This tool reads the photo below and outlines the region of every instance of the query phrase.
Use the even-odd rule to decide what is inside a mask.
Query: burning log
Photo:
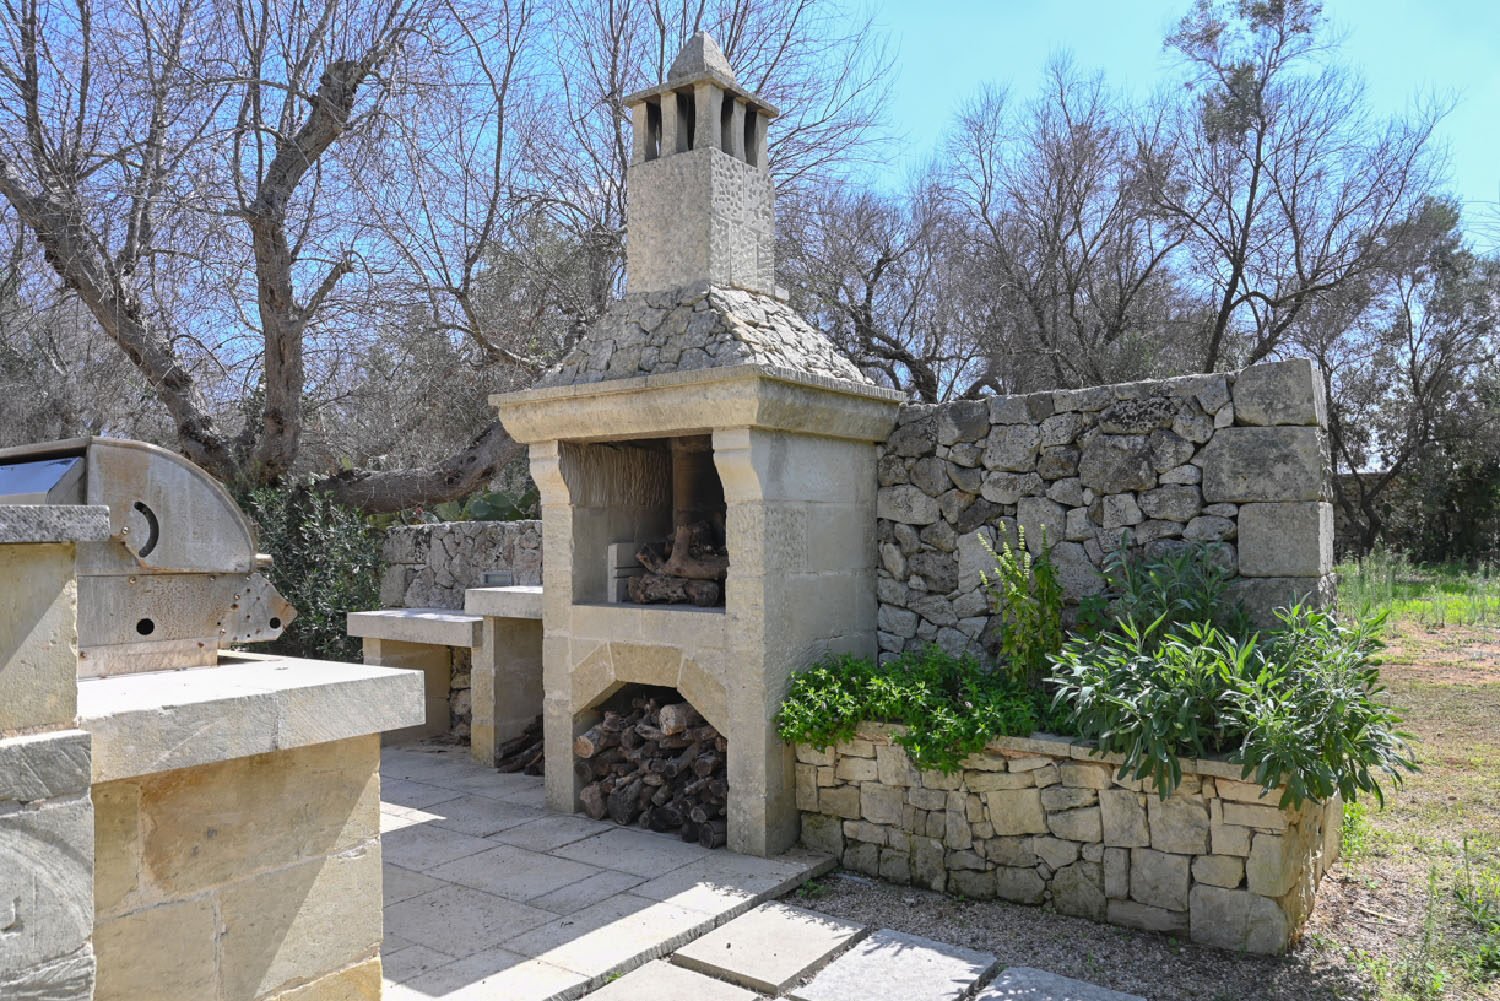
[[[634,699],[630,713],[611,712],[575,740],[575,776],[581,786],[579,796],[583,810],[595,820],[607,816],[622,825],[634,825],[660,832],[679,832],[684,840],[717,847],[727,838],[725,820],[728,789],[724,738],[687,703],[660,704],[653,698]]]

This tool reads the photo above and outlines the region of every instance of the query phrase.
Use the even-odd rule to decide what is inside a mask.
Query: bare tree
[[[1007,391],[1021,392],[1043,387],[1085,385],[1168,373],[1180,368],[1184,331],[1177,313],[1183,306],[1170,268],[1183,239],[1183,228],[1155,215],[1141,199],[1128,108],[1107,90],[1101,77],[1083,77],[1064,59],[1050,65],[1044,90],[1027,107],[1014,111],[1005,93],[987,89],[960,114],[947,145],[954,196],[974,225],[990,291],[1003,305],[986,342]]]
[[[1198,367],[1207,372],[1226,363],[1245,365],[1264,360],[1283,346],[1316,298],[1369,278],[1382,268],[1388,249],[1380,235],[1407,216],[1432,189],[1436,109],[1382,121],[1372,115],[1359,80],[1332,60],[1334,47],[1316,0],[1234,5],[1200,0],[1166,42],[1186,65],[1194,101],[1167,97],[1141,129],[1141,168],[1157,212],[1188,235],[1187,274],[1215,300]]]
[[[780,274],[791,288],[796,306],[866,371],[926,402],[973,396],[989,385],[990,366],[978,337],[985,323],[973,313],[988,300],[977,284],[965,221],[950,211],[949,199],[934,177],[919,178],[902,196],[888,197],[838,186],[783,204],[778,230]]]

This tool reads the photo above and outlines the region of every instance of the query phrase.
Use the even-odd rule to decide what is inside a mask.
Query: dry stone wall
[[[1323,379],[1310,361],[1299,359],[1219,374],[903,408],[896,428],[880,449],[878,465],[879,643],[885,656],[934,643],[953,653],[983,656],[994,649],[990,603],[980,575],[994,567],[987,548],[1023,529],[1027,547],[1038,552],[1045,539],[1070,603],[1102,591],[1105,557],[1126,539],[1151,555],[1198,543],[1216,543],[1219,557],[1240,575],[1231,592],[1260,621],[1293,598],[1323,602],[1332,596],[1332,512]]]
[[[383,571],[380,601],[384,608],[415,607],[463,609],[465,589],[480,586],[483,571],[513,570],[516,585],[541,585],[541,532],[539,519],[501,522],[487,521],[449,522],[388,528],[382,546]]]
[[[891,742],[895,727],[865,723],[854,740],[820,751],[805,744],[797,747],[797,794],[805,846],[835,855],[849,869],[903,885],[1051,907],[1062,913],[1130,927],[1182,935],[1208,945],[1270,954],[1284,949],[1312,906],[1317,881],[1337,857],[1341,803],[1279,809],[1279,791],[1263,796],[1259,787],[1239,781],[1240,767],[1206,760],[1184,762],[1183,785],[1163,801],[1149,782],[1117,778],[1118,755],[1098,756],[1091,745],[1062,738],[999,738],[952,775],[916,770],[901,747]]]

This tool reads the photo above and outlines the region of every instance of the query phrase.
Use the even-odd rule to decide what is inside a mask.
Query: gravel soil
[[[788,897],[788,903],[878,928],[890,928],[992,953],[1004,964],[1033,967],[1158,1001],[1323,1001],[1377,997],[1369,983],[1356,969],[1305,945],[1282,957],[1245,956],[1197,946],[1162,935],[1119,928],[1006,902],[958,900],[938,893],[890,885],[840,871],[818,882],[818,889]]]

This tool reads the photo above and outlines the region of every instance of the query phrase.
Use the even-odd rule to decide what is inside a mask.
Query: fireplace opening
[[[574,739],[574,767],[582,808],[591,817],[665,833],[676,833],[685,841],[716,849],[727,840],[727,739],[672,688],[628,685],[598,708],[600,720]]]
[[[724,491],[714,460],[711,435],[697,435],[566,446],[565,474],[573,501],[575,552],[575,600],[584,603],[598,601],[703,608],[723,608],[729,559],[725,531],[727,509]]]

